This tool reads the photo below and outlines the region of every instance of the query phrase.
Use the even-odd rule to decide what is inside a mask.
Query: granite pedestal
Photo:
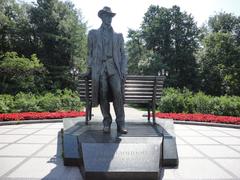
[[[117,179],[126,180],[130,179],[143,180],[155,180],[159,179],[160,174],[159,174],[162,164],[169,165],[169,163],[176,164],[174,161],[177,156],[172,156],[172,153],[168,154],[163,145],[165,144],[169,149],[169,139],[164,143],[164,134],[169,137],[172,137],[170,145],[173,146],[173,154],[177,155],[175,138],[161,126],[166,126],[166,124],[160,125],[159,124],[153,125],[149,123],[127,122],[126,125],[128,129],[128,134],[118,134],[117,129],[113,122],[110,134],[104,134],[102,130],[102,122],[92,122],[87,125],[81,120],[73,119],[68,119],[64,121],[63,148],[64,146],[64,164],[67,165],[79,166],[82,170],[82,174],[86,180],[92,180],[97,179],[106,180],[110,179],[112,180]]]

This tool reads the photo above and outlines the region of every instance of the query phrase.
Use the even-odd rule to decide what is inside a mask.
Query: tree
[[[199,60],[200,66],[200,70],[202,81],[202,85],[201,89],[207,93],[213,95],[222,95],[226,94],[231,95],[239,95],[240,93],[240,43],[239,39],[240,35],[239,31],[240,23],[239,18],[230,13],[221,12],[209,18],[207,30],[209,31],[205,35],[205,36],[202,40],[202,47],[199,51],[197,55]]]
[[[35,53],[48,70],[49,74],[48,89],[59,88],[72,87],[70,72],[70,68],[73,66],[77,67],[80,71],[84,71],[86,59],[86,23],[83,22],[81,14],[79,10],[75,9],[73,4],[69,2],[64,2],[57,0],[39,0],[34,4],[19,3],[14,0],[0,0],[0,6],[1,10],[0,15],[0,56],[8,52],[17,52],[20,56],[23,55],[28,58]]]
[[[126,44],[128,55],[129,60],[128,61],[128,73],[131,74],[137,74],[142,75],[151,74],[151,72],[149,72],[151,64],[151,58],[152,52],[146,49],[146,48],[144,45],[144,41],[141,36],[141,31],[135,31],[130,29],[128,33],[128,38],[130,39]]]
[[[174,6],[170,9],[152,5],[145,14],[142,25],[140,31],[141,32],[142,44],[150,53],[150,57],[147,53],[148,58],[145,59],[145,64],[149,65],[148,73],[149,72],[156,75],[163,68],[169,71],[170,75],[167,80],[167,85],[175,87],[179,87],[181,88],[185,86],[191,89],[197,89],[198,85],[197,63],[194,54],[196,52],[198,45],[198,37],[199,31],[194,21],[192,16],[187,14],[186,12],[181,12],[179,6]]]
[[[63,2],[56,0],[37,0],[37,4],[31,8],[30,14],[31,18],[31,23],[33,24],[34,30],[38,39],[39,48],[38,53],[40,58],[50,72],[51,78],[55,86],[59,88],[63,88],[70,85],[69,83],[70,75],[69,73],[72,66],[78,66],[82,71],[84,66],[86,55],[86,24],[82,22],[82,18],[80,12],[75,9],[73,4],[69,2]]]
[[[8,52],[0,56],[0,93],[16,94],[17,93],[21,91],[26,92],[40,92],[44,90],[45,90],[44,82],[47,72],[43,65],[39,60],[35,54],[31,55],[31,57],[27,58],[23,56],[19,56],[16,52]]]
[[[240,16],[238,17],[232,14],[232,13],[221,12],[212,17],[210,17],[208,23],[210,33],[211,32],[216,32],[231,33],[234,37],[237,42],[238,45],[240,45]]]
[[[224,12],[221,12],[209,18],[208,23],[209,28],[211,31],[212,32],[222,32],[226,33],[229,32],[233,32],[235,31],[237,26],[239,23],[239,19],[235,16],[233,14]]]
[[[203,78],[202,89],[209,94],[216,95],[222,95],[226,94],[231,95],[240,95],[240,46],[237,45],[235,40],[230,33],[225,33],[220,32],[216,33],[212,33],[207,36],[204,40],[204,47],[201,51],[201,73]]]
[[[35,45],[33,41],[33,34],[29,20],[29,16],[28,16],[27,12],[30,6],[29,5],[25,3],[21,3],[21,4],[15,2],[15,0],[0,0],[0,6],[1,10],[0,15],[0,53],[5,53],[9,51],[15,51],[19,53],[19,54],[23,54],[27,56],[29,56],[33,53],[35,49]]]

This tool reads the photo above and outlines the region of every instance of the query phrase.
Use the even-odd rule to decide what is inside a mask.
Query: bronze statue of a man
[[[116,14],[112,12],[109,7],[105,7],[98,12],[98,17],[102,19],[102,24],[100,28],[96,30],[91,30],[88,35],[88,67],[91,74],[92,84],[92,106],[97,106],[99,103],[103,117],[103,133],[110,133],[111,128],[112,118],[110,112],[110,106],[109,102],[113,100],[113,104],[116,116],[117,130],[119,133],[126,134],[127,130],[125,127],[125,121],[123,87],[122,88],[127,72],[127,60],[125,55],[124,46],[124,42],[122,34],[115,33],[111,25],[112,19]]]

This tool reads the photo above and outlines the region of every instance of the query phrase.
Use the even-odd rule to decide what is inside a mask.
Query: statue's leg
[[[105,72],[100,76],[100,94],[99,92],[100,98],[100,106],[103,117],[103,122],[104,126],[106,126],[110,127],[112,122],[112,118],[110,112],[110,105],[108,99],[108,92],[109,94],[108,89],[109,89],[107,76]]]
[[[113,96],[113,104],[116,116],[116,122],[119,128],[124,128],[125,126],[125,118],[124,107],[122,91],[121,86],[121,80],[118,74],[112,75],[114,76],[109,77],[109,84],[111,87],[112,92]]]

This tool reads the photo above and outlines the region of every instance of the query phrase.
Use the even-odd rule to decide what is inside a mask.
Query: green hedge
[[[30,93],[24,93],[20,92],[14,96],[3,94],[0,95],[0,113],[24,112],[44,112],[65,111],[69,111],[74,110],[78,111],[82,110],[83,106],[81,102],[78,94],[70,90],[64,89],[66,90],[58,90],[54,93],[47,92],[42,95],[37,95]]]
[[[166,112],[187,113],[194,113],[213,114],[217,115],[236,116],[240,116],[240,97],[236,96],[224,96],[216,97],[207,95],[201,92],[196,93],[194,94],[187,89],[181,90],[179,89],[167,88],[165,89],[164,90],[163,95],[161,99],[158,103],[158,110],[162,112]]]

